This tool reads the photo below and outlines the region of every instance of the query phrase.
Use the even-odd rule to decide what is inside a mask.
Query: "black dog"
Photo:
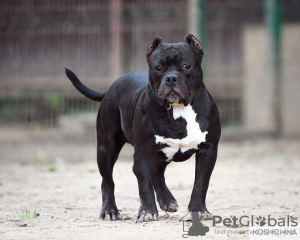
[[[172,44],[168,43],[162,43],[162,38],[156,38],[147,50],[146,58],[149,66],[149,72],[134,72],[126,74],[115,81],[107,92],[96,92],[88,88],[81,83],[74,73],[66,68],[66,74],[78,91],[90,99],[102,102],[97,119],[97,161],[99,170],[102,177],[102,209],[100,213],[100,218],[113,220],[122,219],[115,202],[114,191],[114,182],[112,176],[113,168],[121,149],[126,142],[134,146],[134,160],[133,171],[137,178],[141,203],[136,222],[144,221],[150,217],[153,221],[158,219],[158,212],[155,201],[154,189],[160,206],[163,211],[174,212],[178,209],[177,202],[166,185],[164,175],[165,170],[170,161],[178,162],[188,160],[195,152],[196,160],[195,181],[188,209],[189,212],[199,212],[206,220],[212,217],[207,209],[205,201],[210,177],[216,161],[218,145],[221,131],[218,109],[203,82],[203,75],[201,64],[204,54],[201,44],[192,34],[185,35],[184,42]]]

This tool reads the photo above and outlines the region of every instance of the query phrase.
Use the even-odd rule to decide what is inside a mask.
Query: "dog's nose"
[[[166,84],[169,86],[176,85],[176,84],[178,80],[177,76],[173,74],[169,75],[168,75],[165,80]]]

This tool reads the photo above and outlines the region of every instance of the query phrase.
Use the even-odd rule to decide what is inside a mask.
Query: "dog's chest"
[[[191,105],[186,106],[186,107],[182,104],[173,104],[173,116],[174,120],[175,120],[181,117],[187,122],[186,126],[187,136],[183,138],[179,139],[175,138],[169,138],[165,136],[155,135],[155,140],[157,144],[164,144],[169,145],[161,150],[165,155],[167,157],[167,161],[172,161],[174,157],[177,153],[181,155],[190,150],[194,149],[198,149],[198,145],[205,141],[207,132],[203,132],[201,131],[199,123],[196,122],[196,117],[197,115],[193,109]]]

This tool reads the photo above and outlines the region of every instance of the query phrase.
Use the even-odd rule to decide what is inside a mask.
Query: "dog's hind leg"
[[[154,188],[156,193],[157,200],[160,206],[161,210],[171,212],[175,212],[178,210],[178,206],[177,202],[172,194],[166,185],[165,180],[164,173],[166,168],[169,163],[170,162],[156,161],[155,169],[153,174],[152,175]]]
[[[115,200],[114,191],[113,170],[114,165],[118,157],[120,151],[125,143],[125,139],[122,133],[123,132],[119,132],[114,134],[110,134],[110,137],[104,136],[98,137],[97,152],[97,162],[100,173],[102,177],[102,183],[101,187],[102,193],[102,208],[100,214],[100,219],[111,220],[121,220],[122,218],[117,208]]]

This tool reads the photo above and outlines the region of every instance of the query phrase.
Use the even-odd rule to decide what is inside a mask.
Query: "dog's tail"
[[[65,67],[66,74],[72,83],[78,91],[88,98],[95,101],[102,101],[106,93],[107,92],[98,92],[90,89],[84,85],[82,83],[74,73],[70,70],[66,68]]]

